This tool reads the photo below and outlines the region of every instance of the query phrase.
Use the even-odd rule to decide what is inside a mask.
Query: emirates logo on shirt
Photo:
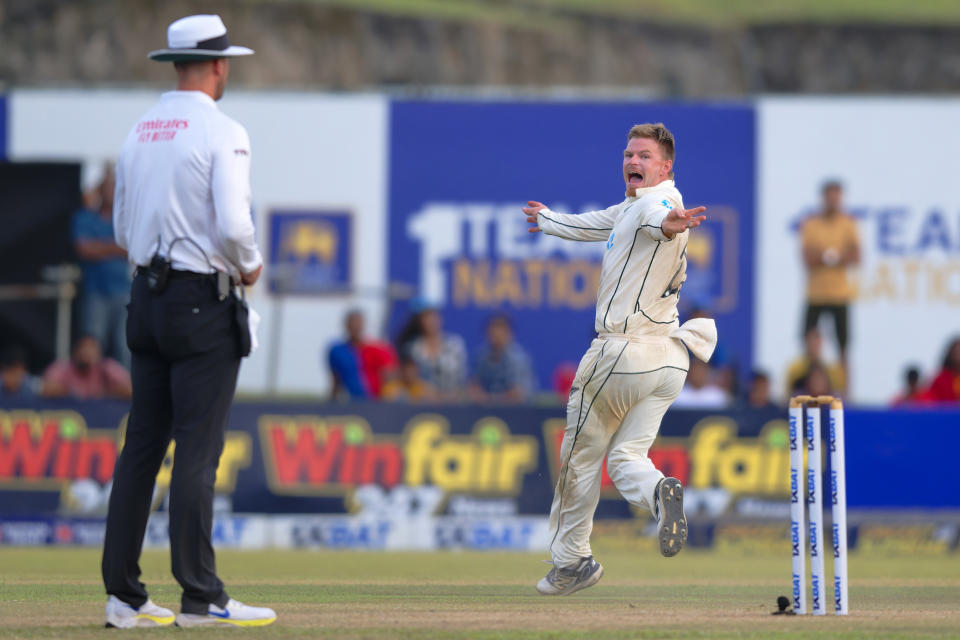
[[[174,139],[178,131],[189,127],[189,121],[185,120],[175,119],[164,120],[160,119],[140,121],[135,128],[138,135],[138,142],[156,142],[169,141]]]
[[[234,149],[234,154],[238,156],[249,156],[249,152],[245,149]]]

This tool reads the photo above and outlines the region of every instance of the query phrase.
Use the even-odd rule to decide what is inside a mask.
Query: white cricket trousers
[[[567,423],[561,448],[561,465],[550,516],[551,553],[555,567],[567,567],[592,554],[589,540],[601,487],[602,462],[606,456],[609,475],[624,498],[633,505],[654,510],[656,485],[664,476],[646,456],[657,435],[662,418],[684,384],[689,364],[688,350],[679,339],[662,336],[627,336],[620,334],[605,334],[594,340],[580,362],[567,405]]]

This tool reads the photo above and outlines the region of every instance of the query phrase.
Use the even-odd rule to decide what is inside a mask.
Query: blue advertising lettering
[[[799,472],[797,469],[791,468],[791,503],[796,504],[800,502],[799,494],[800,490]]]
[[[813,610],[816,611],[820,608],[820,600],[821,596],[820,589],[821,585],[820,576],[814,574],[811,579],[812,589],[812,596]]]

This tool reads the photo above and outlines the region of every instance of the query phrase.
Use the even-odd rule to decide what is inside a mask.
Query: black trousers
[[[833,318],[837,342],[841,354],[845,354],[849,339],[848,326],[848,304],[817,304],[808,302],[805,312],[804,323],[804,335],[812,328],[817,326],[820,316],[826,314],[831,315]]]
[[[235,390],[240,361],[233,297],[219,302],[214,278],[174,271],[164,292],[155,294],[148,290],[145,275],[137,275],[132,283],[127,322],[127,340],[132,356],[133,399],[124,444],[115,468],[102,561],[102,573],[107,593],[137,608],[149,598],[140,579],[139,561],[157,473],[172,438],[176,444],[169,496],[170,543],[173,574],[183,589],[181,609],[184,613],[206,614],[210,603],[223,607],[229,599],[216,572],[211,536],[215,476],[224,441],[225,423]]]

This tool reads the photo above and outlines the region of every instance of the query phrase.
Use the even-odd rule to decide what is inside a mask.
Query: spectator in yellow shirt
[[[838,348],[843,364],[847,362],[847,346],[849,341],[848,318],[849,305],[856,296],[855,288],[848,278],[848,269],[860,262],[860,246],[856,222],[843,209],[843,185],[837,181],[827,181],[822,188],[823,208],[821,212],[805,221],[802,227],[802,252],[807,271],[807,303],[804,322],[804,335],[810,329],[817,326],[820,316],[825,314],[833,317]]]

